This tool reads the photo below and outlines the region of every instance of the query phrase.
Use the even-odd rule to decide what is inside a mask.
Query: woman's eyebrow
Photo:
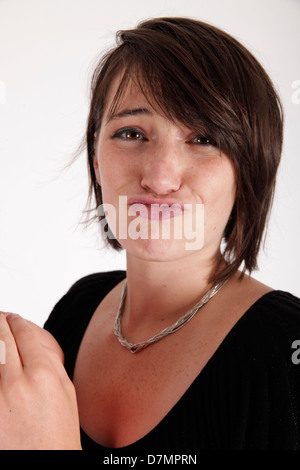
[[[120,111],[116,113],[109,114],[106,119],[106,124],[107,124],[111,121],[117,119],[127,116],[146,115],[151,115],[153,114],[149,109],[145,108],[135,108],[131,109],[125,109]]]

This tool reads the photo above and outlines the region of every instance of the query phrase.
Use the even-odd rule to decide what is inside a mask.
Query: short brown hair
[[[205,130],[218,146],[234,163],[237,184],[236,201],[224,232],[225,247],[221,258],[227,261],[226,266],[219,264],[212,280],[216,282],[233,274],[243,263],[243,272],[257,270],[257,258],[274,196],[276,174],[281,155],[283,132],[283,115],[280,100],[269,77],[263,68],[246,48],[225,32],[211,25],[191,19],[171,17],[153,19],[142,22],[134,29],[117,32],[117,46],[106,54],[95,69],[92,79],[91,103],[86,135],[90,184],[90,198],[94,196],[98,207],[102,202],[101,188],[97,184],[93,163],[94,157],[95,135],[100,129],[107,95],[112,81],[120,71],[124,73],[112,106],[116,107],[129,80],[134,79],[150,103],[158,107],[169,119],[181,122],[189,128]],[[122,247],[116,239],[107,238],[108,243],[118,250]]]

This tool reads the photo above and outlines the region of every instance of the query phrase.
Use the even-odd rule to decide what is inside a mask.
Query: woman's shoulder
[[[229,281],[227,290],[224,293],[224,298],[220,307],[225,309],[227,317],[232,316],[237,319],[228,336],[238,344],[242,350],[254,350],[258,348],[261,343],[261,351],[264,345],[270,345],[264,349],[269,349],[273,340],[277,344],[281,343],[283,337],[290,339],[296,335],[300,337],[300,299],[290,292],[273,288],[246,274],[241,278],[239,271],[236,276]]]
[[[77,317],[81,320],[88,319],[93,313],[97,306],[109,291],[126,276],[126,271],[116,270],[114,271],[100,272],[87,275],[83,277],[71,285],[71,286],[55,305],[48,318],[44,326],[47,329],[57,325],[58,326],[70,321],[75,322]]]
[[[72,375],[77,353],[83,336],[91,318],[100,302],[111,289],[123,279],[126,275],[126,271],[110,271],[106,272],[94,273],[83,277],[74,283],[58,302],[57,302],[44,325],[44,329],[48,331],[56,340],[62,349],[65,357],[65,366],[68,373]]]
[[[266,324],[268,328],[279,326],[284,329],[289,329],[300,324],[300,300],[298,297],[287,291],[279,290],[273,290],[261,296],[248,310],[245,314],[255,316],[255,318],[261,325]]]
[[[126,276],[126,271],[116,270],[115,271],[99,272],[90,274],[83,277],[73,283],[61,300],[74,298],[77,302],[79,298],[83,298],[85,302],[89,298],[94,294],[98,297],[100,297],[105,294]]]
[[[210,377],[220,377],[223,395],[227,397],[229,410],[234,414],[227,418],[236,423],[236,432],[234,438],[242,448],[277,448],[284,449],[299,448],[300,390],[300,299],[289,292],[278,290],[271,290],[258,298],[237,322],[226,338],[207,371]]]
[[[231,296],[234,302],[240,305],[244,306],[244,312],[238,323],[247,323],[247,327],[251,323],[270,330],[278,328],[285,330],[289,330],[300,325],[300,298],[288,291],[273,288],[246,274],[240,282],[235,283],[231,289]]]
[[[108,288],[114,285],[122,280],[126,275],[126,271],[122,270],[116,270],[112,271],[100,272],[90,274],[85,276],[81,278],[72,285],[66,294],[72,294],[74,295],[78,294],[82,294],[87,291],[96,290],[99,292],[99,290]]]
[[[286,291],[278,290],[273,290],[263,295],[257,300],[250,307],[235,325],[231,332],[231,338],[234,342],[240,353],[245,359],[247,358],[252,362],[258,360],[266,362],[275,366],[280,360],[292,365],[291,358],[295,345],[300,343],[300,299],[291,293]]]

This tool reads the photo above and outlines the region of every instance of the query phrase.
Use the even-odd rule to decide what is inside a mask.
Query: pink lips
[[[182,214],[184,211],[184,205],[175,201],[171,201],[167,200],[141,197],[135,198],[128,198],[128,204],[133,212],[131,215],[137,214],[144,218],[155,220],[163,220],[172,218]]]

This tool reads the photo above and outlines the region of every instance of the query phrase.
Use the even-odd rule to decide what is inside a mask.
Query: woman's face
[[[131,254],[144,259],[155,261],[166,261],[197,253],[210,255],[218,252],[224,230],[234,204],[236,191],[234,165],[228,156],[221,152],[207,136],[169,120],[150,105],[138,87],[132,82],[122,97],[113,116],[107,116],[120,81],[118,76],[114,81],[109,92],[100,131],[96,137],[96,144],[94,166],[98,182],[101,186],[106,219],[112,231],[121,245]]]

